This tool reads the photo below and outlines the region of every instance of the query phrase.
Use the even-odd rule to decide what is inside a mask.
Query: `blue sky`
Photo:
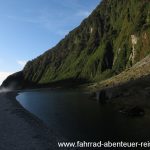
[[[91,12],[100,2],[100,0],[0,0],[0,22],[1,20],[0,27],[0,83],[5,77],[14,72],[18,71],[22,69],[26,61],[34,58],[41,54],[48,49],[56,45],[69,31],[73,29],[80,24],[82,20],[88,16]]]

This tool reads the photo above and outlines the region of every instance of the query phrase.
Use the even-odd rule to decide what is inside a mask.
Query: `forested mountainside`
[[[71,31],[69,34],[54,47],[50,49],[40,56],[28,62],[22,71],[18,73],[14,74],[10,76],[3,82],[3,86],[8,86],[14,83],[21,87],[28,86],[28,83],[42,84],[46,84],[59,81],[70,79],[78,80],[83,79],[86,81],[94,82],[102,80],[110,77],[117,74],[126,69],[130,67],[142,59],[150,53],[150,0],[103,0],[92,13],[92,14],[81,23],[80,26]]]

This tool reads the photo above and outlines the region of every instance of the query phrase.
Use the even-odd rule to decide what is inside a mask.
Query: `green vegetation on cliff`
[[[76,28],[72,31],[62,40],[54,47],[43,54],[37,58],[27,63],[21,74],[22,82],[31,83],[42,84],[46,84],[58,81],[70,79],[78,80],[79,79],[84,79],[84,81],[88,81],[93,82],[102,80],[110,77],[119,73],[142,59],[149,54],[150,50],[150,4],[149,0],[103,0],[97,7],[90,16],[83,21],[80,26]],[[3,82],[4,87],[8,85],[13,81],[18,79],[12,75],[10,80],[10,77]]]

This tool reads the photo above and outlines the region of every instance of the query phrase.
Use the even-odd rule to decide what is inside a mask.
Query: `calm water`
[[[89,99],[87,94],[77,91],[69,90],[53,90],[48,89],[44,90],[36,90],[32,91],[22,92],[17,96],[17,100],[21,103],[22,106],[45,122],[53,131],[61,135],[69,140],[86,140],[90,141],[95,140],[130,140],[134,141],[139,140],[149,140],[150,136],[150,123],[146,119],[136,118],[128,118],[123,116],[119,113],[114,110],[110,105],[101,105],[97,102],[91,99]]]

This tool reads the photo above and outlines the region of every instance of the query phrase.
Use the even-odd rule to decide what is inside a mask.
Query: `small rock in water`
[[[145,112],[144,109],[138,106],[135,106],[131,108],[125,108],[120,110],[121,113],[126,115],[127,116],[134,116],[132,117],[144,116]]]

